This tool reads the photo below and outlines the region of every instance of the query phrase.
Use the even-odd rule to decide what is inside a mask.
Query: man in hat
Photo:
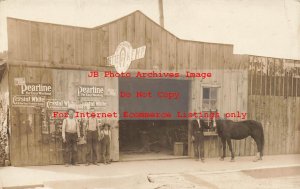
[[[203,163],[204,161],[204,135],[203,133],[204,129],[209,129],[208,125],[206,124],[204,120],[200,119],[195,119],[191,121],[192,131],[192,140],[194,148],[194,155],[197,162],[200,158]]]
[[[98,137],[98,133],[100,133],[100,129],[98,124],[99,124],[98,120],[94,117],[89,117],[86,123],[85,132],[84,130],[84,135],[86,139],[87,143],[87,148],[86,159],[87,163],[86,164],[87,166],[91,163],[98,165],[97,160],[97,151]],[[96,110],[92,107],[90,110],[91,114],[92,113]]]
[[[65,156],[65,165],[68,166],[71,164],[76,165],[78,165],[76,161],[77,161],[77,141],[79,140],[80,136],[80,130],[79,125],[75,118],[74,117],[75,110],[74,108],[70,108],[67,110],[68,114],[68,118],[64,119],[63,121],[62,130],[62,134],[63,142],[66,143]]]

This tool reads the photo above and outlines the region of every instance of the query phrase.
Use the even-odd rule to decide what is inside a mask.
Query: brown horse
[[[238,140],[240,140],[246,138],[250,136],[253,138],[256,143],[258,151],[257,158],[253,161],[262,160],[264,143],[264,135],[263,128],[261,123],[253,120],[250,120],[235,122],[231,120],[225,120],[219,119],[217,120],[216,121],[216,126],[218,135],[221,139],[223,148],[223,155],[221,156],[221,160],[225,160],[224,159],[226,155],[226,142],[228,143],[229,149],[231,153],[231,161],[234,161],[234,153],[232,148],[231,139]]]

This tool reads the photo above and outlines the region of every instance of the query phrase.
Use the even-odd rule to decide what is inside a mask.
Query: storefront
[[[154,154],[165,157],[174,156],[174,142],[181,142],[184,148],[181,156],[194,156],[189,121],[196,115],[208,119],[215,112],[234,120],[255,119],[263,122],[267,131],[267,141],[272,142],[269,132],[275,124],[276,115],[272,121],[269,115],[262,116],[262,108],[256,102],[264,102],[271,112],[271,104],[282,99],[271,97],[272,93],[257,94],[256,88],[266,91],[268,87],[273,91],[273,85],[267,84],[276,80],[271,71],[264,77],[262,70],[277,70],[276,61],[285,66],[286,60],[233,54],[233,45],[198,42],[179,39],[137,10],[131,14],[107,24],[93,28],[84,28],[44,23],[8,18],[8,52],[7,71],[3,75],[2,81],[7,82],[9,87],[6,91],[9,95],[10,159],[13,166],[32,165],[59,164],[63,163],[63,144],[61,140],[61,126],[65,110],[72,104],[78,112],[78,120],[81,124],[90,114],[89,109],[93,107],[98,118],[112,125],[112,134],[111,157],[115,162],[139,154]],[[289,69],[281,66],[293,83],[283,93],[292,103],[278,112],[286,112],[287,107],[299,112],[299,78],[299,61],[291,60],[293,66]],[[219,157],[220,143],[213,128],[206,131],[205,157]],[[250,139],[233,143],[237,155],[254,155],[254,146]],[[283,137],[287,143],[292,144],[297,138],[298,118],[286,116],[292,121],[284,125],[283,133],[297,133],[291,138]],[[85,162],[86,148],[83,141],[78,147],[79,162]],[[300,147],[294,145],[287,151],[268,151],[267,154],[280,153],[295,153]],[[272,61],[269,67],[264,68],[261,60]],[[286,145],[278,141],[282,149]],[[209,121],[211,127],[213,122]]]

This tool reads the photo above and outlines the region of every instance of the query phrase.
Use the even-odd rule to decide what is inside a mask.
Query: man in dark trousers
[[[203,130],[205,129],[209,129],[208,125],[206,124],[204,120],[198,119],[194,119],[196,120],[192,120],[191,124],[192,128],[192,140],[194,148],[194,155],[197,162],[200,158],[203,163],[204,161],[204,137]]]
[[[87,149],[86,158],[87,164],[86,162],[87,167],[90,163],[93,163],[95,165],[99,165],[97,162],[97,154],[98,136],[99,138],[98,133],[100,129],[98,124],[99,124],[98,120],[94,117],[89,117],[86,123],[86,125],[84,135],[86,139],[87,143]],[[95,109],[91,107],[90,112],[95,112]]]
[[[65,165],[68,166],[71,164],[75,165],[79,165],[77,163],[77,141],[79,140],[80,136],[80,130],[79,125],[75,118],[74,117],[75,110],[74,108],[70,108],[66,111],[68,112],[68,116],[67,118],[63,120],[62,130],[62,134],[63,142],[66,143],[66,147],[65,152],[66,153],[65,158]]]
[[[104,123],[103,128],[100,132],[99,134],[101,142],[101,152],[104,164],[110,164],[110,150],[111,138],[111,134],[110,125],[106,123]]]

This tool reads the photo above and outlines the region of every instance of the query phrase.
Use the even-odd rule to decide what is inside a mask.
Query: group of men
[[[89,117],[87,121],[84,128],[84,137],[86,141],[87,145],[86,161],[87,161],[86,165],[94,164],[99,165],[97,162],[97,147],[100,140],[101,143],[101,152],[104,164],[110,164],[110,146],[111,136],[110,125],[105,123],[102,127],[95,117]],[[68,118],[64,119],[62,127],[62,137],[66,147],[65,152],[65,165],[68,166],[72,164],[77,166],[77,142],[81,137],[80,132],[80,128],[78,123],[74,117],[75,109],[69,107],[68,112]],[[200,160],[204,163],[204,135],[203,133],[204,129],[209,129],[208,125],[204,121],[200,119],[196,119],[191,122],[192,128],[192,140],[194,148],[194,153],[196,160]],[[94,109],[91,109],[92,112]]]
[[[110,164],[110,146],[111,136],[110,125],[105,122],[102,126],[95,117],[89,117],[83,128],[83,134],[87,144],[86,163],[87,166],[91,164],[99,165],[97,159],[97,148],[99,141],[101,144],[101,152],[104,164]],[[77,158],[77,142],[81,139],[80,129],[80,125],[74,117],[75,109],[70,107],[67,111],[68,111],[68,117],[63,120],[62,131],[62,138],[65,145],[65,166],[74,165],[78,165]],[[93,107],[90,111],[94,111]]]

